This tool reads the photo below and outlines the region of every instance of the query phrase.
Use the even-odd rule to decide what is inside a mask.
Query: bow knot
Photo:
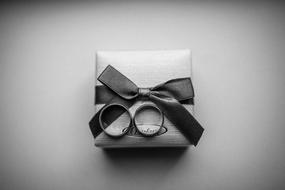
[[[149,98],[150,94],[150,88],[138,88],[138,96],[141,97],[145,98]]]

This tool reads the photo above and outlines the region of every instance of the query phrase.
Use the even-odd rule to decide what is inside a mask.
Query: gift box
[[[108,66],[124,75],[140,88],[149,88],[173,79],[182,78],[187,78],[191,77],[192,70],[191,65],[191,50],[164,50],[162,51],[97,51],[96,56],[95,71],[96,79],[105,71]],[[95,144],[97,147],[108,148],[147,147],[172,147],[187,146],[194,143],[185,135],[184,131],[170,121],[168,117],[164,116],[164,120],[163,125],[157,134],[151,137],[147,137],[138,132],[137,128],[135,126],[131,126],[127,133],[123,136],[119,138],[115,138],[108,135],[104,132],[94,132],[94,127],[90,123],[91,130],[95,138]],[[131,115],[134,115],[136,110],[143,104],[154,104],[154,102],[147,99],[135,99],[133,104],[128,108]],[[194,115],[193,97],[192,97],[185,101],[180,101],[181,105],[192,115]],[[98,93],[95,88],[95,111],[97,114],[105,104],[101,102],[98,102]],[[95,86],[100,86],[104,85],[98,80],[96,80]],[[110,75],[110,80],[117,80],[115,75]],[[115,120],[118,120],[126,115],[122,114]],[[198,130],[202,135],[203,129]],[[162,112],[168,111],[168,107],[166,110],[162,110]],[[114,88],[120,88],[118,85]],[[171,112],[168,116],[171,116]],[[190,129],[193,126],[189,126]]]

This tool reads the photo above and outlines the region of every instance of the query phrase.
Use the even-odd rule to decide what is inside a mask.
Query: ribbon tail
[[[97,104],[105,104],[109,102],[116,96],[118,96],[118,95],[107,87],[102,85],[99,85],[95,87],[95,94],[94,103]]]
[[[133,100],[127,100],[123,99],[118,96],[116,96],[113,98],[100,109],[93,117],[90,121],[89,124],[90,129],[95,139],[103,130],[101,128],[99,121],[99,116],[102,109],[106,106],[113,103],[121,104],[128,108],[129,108],[136,102]],[[109,115],[107,123],[111,123],[117,119],[120,116],[125,112],[121,110],[114,110],[111,115]]]
[[[162,98],[152,94],[151,96],[150,94],[150,100],[154,102],[163,112],[168,119],[176,126],[178,127],[178,129],[182,131],[186,138],[190,140],[190,142],[196,146],[198,143],[203,133],[204,129],[194,117],[190,114],[188,110],[175,99],[170,97],[164,97]]]

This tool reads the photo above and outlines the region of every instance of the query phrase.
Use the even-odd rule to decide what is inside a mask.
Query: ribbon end
[[[202,136],[204,131],[204,128],[200,127],[196,129],[200,129],[196,132],[195,136],[194,134],[191,140],[192,144],[196,147]]]

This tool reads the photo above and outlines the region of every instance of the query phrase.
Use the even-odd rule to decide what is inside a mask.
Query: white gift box
[[[111,65],[135,83],[139,87],[152,87],[171,79],[187,77],[191,77],[191,50],[163,50],[159,51],[98,51],[96,54],[96,79],[108,65]],[[187,146],[191,144],[189,140],[184,136],[182,132],[165,117],[163,128],[161,130],[155,137],[145,137],[139,134],[133,126],[127,134],[120,138],[113,138],[107,135],[103,132],[95,138],[95,146],[106,148],[151,147],[166,147]],[[141,104],[145,103],[145,101],[137,101],[129,110],[132,115]],[[183,105],[193,116],[193,105],[183,104]],[[99,111],[103,104],[95,104],[96,111]],[[97,79],[96,81],[96,85],[102,85]],[[119,117],[124,117],[124,113],[123,115]],[[96,96],[95,98],[95,103],[96,103]]]

